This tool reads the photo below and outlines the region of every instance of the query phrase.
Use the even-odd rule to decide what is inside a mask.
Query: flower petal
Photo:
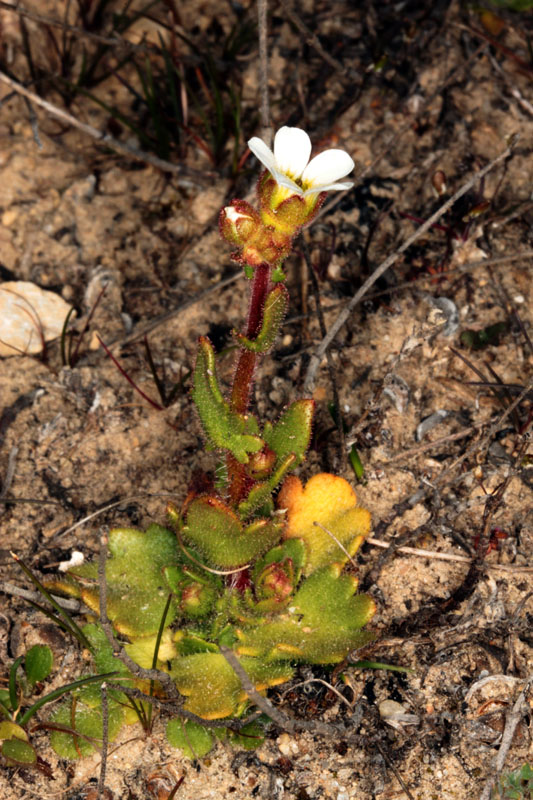
[[[293,193],[298,195],[303,196],[303,190],[290,178],[286,175],[282,173],[276,168],[272,169],[272,174],[278,185],[290,189]]]
[[[311,189],[309,189],[303,193],[304,197],[326,191],[339,190],[339,191],[351,189],[354,185],[353,182],[338,182],[330,184],[315,186]]]
[[[325,187],[330,185],[351,172],[355,165],[353,160],[345,151],[337,149],[331,149],[321,153],[312,159],[302,174],[302,182],[305,187],[310,189],[316,187]]]
[[[273,153],[263,140],[258,137],[252,137],[247,143],[249,148],[252,152],[265,167],[268,171],[272,172],[276,165],[276,161]]]
[[[297,179],[301,176],[308,163],[311,152],[311,141],[307,133],[301,129],[293,127],[284,126],[276,133],[274,141],[274,153],[277,169],[292,178]]]

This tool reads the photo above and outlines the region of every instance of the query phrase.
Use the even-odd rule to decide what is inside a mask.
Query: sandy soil
[[[533,106],[530,53],[531,16],[504,11],[491,19],[452,3],[364,4],[309,2],[297,4],[299,17],[319,39],[319,50],[290,19],[284,4],[273,6],[269,37],[272,123],[304,126],[318,147],[340,146],[356,159],[356,187],[326,208],[305,235],[317,273],[327,328],[370,273],[475,172],[506,150],[511,136],[520,134],[509,157],[492,169],[441,222],[406,251],[355,308],[330,349],[349,446],[355,443],[366,472],[358,500],[372,512],[375,538],[396,545],[383,560],[383,549],[367,543],[357,558],[361,583],[379,605],[372,626],[379,638],[363,657],[411,668],[409,674],[346,668],[345,703],[317,682],[274,696],[286,713],[350,724],[361,739],[357,748],[309,733],[293,737],[274,727],[257,753],[238,754],[221,744],[199,765],[184,760],[166,743],[162,718],[149,738],[128,727],[111,749],[107,783],[112,798],[165,798],[182,776],[176,798],[195,800],[223,797],[356,800],[447,800],[479,797],[494,769],[508,715],[533,672],[533,462],[529,437],[532,404]],[[11,549],[45,577],[75,549],[93,557],[100,525],[144,525],[163,519],[166,498],[183,499],[193,470],[214,470],[213,456],[198,452],[202,439],[187,388],[198,335],[209,334],[219,349],[229,342],[230,329],[246,314],[246,285],[217,235],[217,211],[230,197],[251,195],[258,168],[250,157],[235,178],[231,170],[233,137],[215,165],[191,134],[168,157],[191,171],[173,174],[113,151],[23,99],[0,82],[0,278],[34,282],[59,294],[77,309],[77,332],[92,314],[74,366],[63,366],[58,341],[39,357],[19,355],[1,360],[0,477],[13,473],[0,508],[0,563],[3,579],[26,585],[8,554]],[[258,375],[255,407],[269,418],[301,393],[310,357],[322,339],[309,275],[299,251],[287,263],[292,304],[279,344]],[[52,688],[78,676],[86,656],[22,600],[0,594],[0,658],[6,665],[34,642],[48,642],[56,654]],[[72,765],[58,760],[41,730],[33,738],[52,775],[2,768],[0,787],[5,800],[41,797],[92,798],[100,756]],[[59,74],[46,23],[1,10],[1,72],[31,83],[24,31],[31,42],[35,74]],[[300,475],[333,469],[355,483],[327,408],[334,395],[325,359],[313,385],[318,408],[313,446]],[[228,3],[183,0],[178,23],[200,49],[226,36],[235,24],[254,17],[254,8],[233,11]],[[244,156],[246,138],[258,133],[257,46],[253,35],[236,60],[243,120],[237,158]],[[141,399],[99,347],[98,333],[141,389],[157,400],[142,341],[146,330],[154,359],[170,384],[184,379],[173,405],[160,411]],[[78,119],[139,148],[133,133],[80,93],[66,110]],[[533,759],[530,687],[504,764],[507,771]],[[146,125],[125,85],[112,72],[90,91]],[[158,41],[171,20],[162,3],[124,35],[132,42]],[[504,321],[505,332],[481,350],[464,348],[460,334]],[[402,703],[412,721],[391,727],[378,713],[387,698]],[[58,19],[63,4],[33,0],[26,7]],[[72,73],[79,66],[81,42],[94,53],[95,41],[73,36]],[[42,96],[61,109],[66,102],[52,84],[42,80]],[[436,200],[431,178],[440,169],[446,174],[447,194]],[[130,62],[122,73],[140,90],[138,76]],[[491,536],[495,545],[484,561],[476,557]],[[232,377],[230,356],[219,365],[225,381]],[[398,545],[430,551],[430,556],[395,551]],[[117,69],[119,53],[111,49],[104,61]],[[297,681],[327,674],[303,669]],[[439,410],[434,426],[419,424]],[[182,42],[184,64],[194,50]],[[106,16],[99,32],[111,32]]]

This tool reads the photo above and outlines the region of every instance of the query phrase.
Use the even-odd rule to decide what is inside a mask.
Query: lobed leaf
[[[259,452],[265,444],[257,434],[257,425],[251,416],[239,414],[231,410],[229,404],[223,397],[217,382],[214,348],[206,337],[200,337],[198,354],[194,372],[192,396],[200,417],[205,432],[211,446],[229,450],[239,463],[248,463],[250,453]]]
[[[108,615],[119,632],[132,637],[157,634],[169,592],[162,574],[164,566],[179,560],[178,547],[175,535],[166,529],[152,524],[145,532],[127,528],[116,528],[109,533],[109,546],[110,556],[106,565]],[[82,589],[82,599],[90,609],[99,613],[99,595],[98,586],[92,585]],[[176,601],[172,600],[166,618],[166,624],[170,626],[177,613]],[[78,575],[94,574],[94,563],[75,569]]]
[[[196,547],[199,551],[211,564],[224,568],[241,567],[265,551],[280,539],[283,523],[275,518],[256,520],[246,528],[235,512],[220,499],[212,496],[202,496],[192,501],[188,508],[186,524],[183,530],[183,537]]]
[[[238,631],[239,643],[236,649],[239,654],[259,657],[268,661],[277,660],[296,660],[324,664],[338,663],[352,650],[372,640],[375,635],[361,629],[372,617],[375,612],[375,602],[366,595],[355,595],[357,580],[352,576],[340,574],[341,565],[335,564],[316,571],[303,582],[285,612],[258,626],[246,626]]]
[[[306,575],[314,570],[335,562],[344,563],[348,560],[348,556],[353,556],[370,531],[371,523],[370,513],[357,505],[356,494],[348,482],[340,477],[326,473],[321,473],[312,477],[304,487],[298,478],[291,476],[286,479],[278,496],[278,505],[287,511],[287,525],[284,531],[284,538],[301,538],[305,543],[307,552]]]

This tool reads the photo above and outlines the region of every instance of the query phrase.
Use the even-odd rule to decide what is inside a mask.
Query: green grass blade
[[[17,693],[17,688],[16,673],[24,658],[24,656],[19,656],[12,665],[9,674],[9,697],[11,706],[14,712],[18,711],[19,703]]]
[[[44,705],[56,699],[69,692],[88,684],[103,681],[118,674],[118,672],[112,672],[108,673],[86,677],[60,687],[41,698],[29,708],[26,711],[18,721],[18,724],[23,728],[35,713]]]
[[[12,553],[13,557],[26,575],[39,591],[48,601],[64,621],[68,627],[69,632],[73,635],[88,649],[92,652],[92,648],[90,643],[84,633],[68,614],[57,602],[44,586],[33,573],[16,554]]]

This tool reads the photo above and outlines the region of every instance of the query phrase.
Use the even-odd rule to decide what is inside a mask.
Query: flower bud
[[[258,226],[261,226],[261,221],[257,212],[250,204],[245,201],[239,200],[234,200],[231,205],[226,207],[221,210],[219,221],[220,232],[223,238],[233,244],[242,246],[252,238],[257,231]]]
[[[196,618],[204,616],[212,611],[216,594],[211,586],[204,585],[198,582],[194,582],[184,587],[181,592],[180,607],[185,614],[191,617]]]
[[[259,452],[249,456],[248,470],[249,474],[257,480],[261,480],[267,478],[270,474],[275,464],[277,458],[276,453],[265,445],[265,447]]]
[[[263,569],[256,582],[256,593],[259,600],[266,601],[272,601],[277,604],[282,603],[291,595],[295,587],[295,573],[292,559],[287,558],[280,562],[275,562],[268,565]]]

